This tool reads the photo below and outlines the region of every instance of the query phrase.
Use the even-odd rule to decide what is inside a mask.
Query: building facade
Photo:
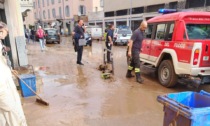
[[[21,11],[22,12],[26,11],[27,10],[32,10],[33,8],[33,1],[31,0],[18,0],[20,1]]]
[[[67,34],[68,34],[72,31],[75,24],[75,23],[79,18],[85,20],[83,21],[88,22],[87,14],[93,11],[93,0],[33,0],[33,11],[34,15],[35,23],[39,25],[41,24],[44,27],[49,27],[64,28]]]
[[[4,44],[12,49],[11,50],[9,53],[10,59],[12,62],[13,67],[21,66],[24,65],[28,65],[28,61],[25,46],[26,48],[26,45],[24,33],[23,22],[22,18],[20,5],[19,1],[13,0],[0,0],[0,21],[5,22],[7,25],[9,30],[9,34],[7,38],[4,40]]]
[[[139,0],[101,0],[101,5],[103,6],[104,10],[103,18],[101,18],[101,14],[97,19],[95,18],[89,18],[89,25],[96,24],[103,24],[103,28],[106,28],[108,24],[113,24],[116,26],[125,25],[131,27],[132,30],[135,30],[139,25],[142,20],[147,20],[155,16],[160,15],[158,12],[158,9],[166,8],[182,10],[184,9],[188,9],[194,11],[210,11],[210,0],[148,0],[139,2]]]
[[[31,19],[30,15],[28,18],[28,16],[33,10],[33,0],[19,0],[21,9],[21,11],[23,18],[24,28],[29,28],[29,25],[31,25],[30,21],[31,21],[30,17]],[[27,18],[30,20],[26,21],[26,19]]]

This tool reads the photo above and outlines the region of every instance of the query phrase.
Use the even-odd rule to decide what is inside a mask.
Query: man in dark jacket
[[[79,46],[79,39],[84,39],[84,35],[85,29],[83,26],[84,25],[83,20],[79,20],[78,23],[78,24],[79,25],[75,26],[74,33],[75,44],[77,52],[77,64],[81,65],[85,65],[81,62],[82,58],[83,50],[83,46]]]

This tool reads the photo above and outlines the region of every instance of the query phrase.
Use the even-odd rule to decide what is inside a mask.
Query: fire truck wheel
[[[158,77],[159,81],[161,84],[162,85],[168,88],[173,87],[175,86],[177,81],[178,77],[175,72],[174,69],[174,68],[173,64],[171,60],[163,60],[160,65],[158,69]]]

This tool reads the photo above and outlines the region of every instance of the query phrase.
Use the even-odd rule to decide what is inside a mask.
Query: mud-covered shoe
[[[131,78],[135,76],[130,73],[133,71],[129,70],[128,69],[126,76],[126,78]]]
[[[136,78],[136,81],[141,84],[143,84],[144,80],[141,78]]]
[[[136,81],[141,84],[145,81],[141,78],[141,77],[140,73],[136,73]]]

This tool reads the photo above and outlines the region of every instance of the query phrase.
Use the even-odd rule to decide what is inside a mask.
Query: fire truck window
[[[166,29],[167,27],[166,26],[168,25],[164,24],[158,24],[157,27],[156,36],[155,34],[155,39],[159,39],[158,40],[166,38],[165,37]]]
[[[210,24],[187,24],[186,26],[187,32],[189,39],[210,39]]]
[[[147,29],[145,30],[146,38],[151,39],[152,37],[152,33],[153,25],[148,25]]]
[[[174,30],[174,23],[172,24],[167,25],[169,26],[169,29],[168,34],[166,38],[167,41],[171,41],[172,39],[173,34]]]

